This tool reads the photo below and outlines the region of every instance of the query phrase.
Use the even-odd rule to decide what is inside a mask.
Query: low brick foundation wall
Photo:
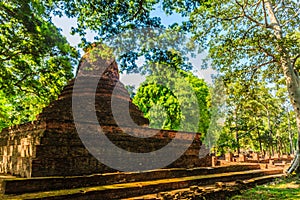
[[[4,129],[0,135],[0,173],[9,174],[24,177],[64,176],[71,176],[98,173],[113,172],[114,170],[104,165],[91,155],[82,143],[77,133],[73,123],[52,122],[42,123],[38,121],[18,126],[8,129]],[[191,133],[151,129],[147,128],[128,128],[124,130],[128,133],[142,134],[148,131],[157,132],[155,136],[148,138],[137,138],[124,133],[121,129],[117,127],[108,126],[102,128],[106,133],[109,139],[115,144],[128,151],[135,152],[150,152],[161,148],[170,142],[175,134],[179,134],[184,143],[186,138],[190,137]],[[167,167],[179,167],[186,168],[211,166],[211,160],[210,155],[199,160],[199,151],[201,147],[200,135],[197,134],[194,141],[185,153],[177,160]]]
[[[29,123],[21,126],[17,126],[13,128],[3,130],[0,135],[0,173],[8,174],[17,175],[24,177],[30,177],[32,173],[32,162],[36,157],[36,146],[40,145],[40,141],[44,133],[45,128],[45,124],[33,124]]]

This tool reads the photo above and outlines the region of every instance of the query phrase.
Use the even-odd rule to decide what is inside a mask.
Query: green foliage
[[[227,98],[227,115],[224,127],[221,135],[217,144],[217,148],[219,152],[231,151],[240,149],[245,150],[251,149],[255,151],[272,153],[276,152],[287,153],[293,152],[295,141],[297,131],[296,126],[294,115],[291,111],[291,106],[287,98],[287,91],[285,87],[273,87],[269,84],[263,81],[256,81],[254,80],[245,84],[239,84],[242,82],[235,79],[235,82],[231,83],[227,82],[226,88],[229,98]],[[230,141],[225,141],[227,137]]]
[[[193,36],[193,40],[203,47],[209,47],[209,54],[212,59],[212,65],[217,68],[222,72],[233,72],[245,69],[251,74],[253,70],[262,69],[265,73],[266,77],[271,78],[278,78],[274,75],[282,74],[280,68],[279,69],[281,53],[277,48],[278,44],[283,45],[289,50],[288,55],[291,58],[299,54],[299,38],[295,37],[295,31],[299,30],[299,26],[300,16],[298,12],[299,2],[293,1],[289,1],[284,3],[271,1],[271,3],[274,8],[276,7],[276,16],[282,26],[283,39],[279,39],[274,36],[275,29],[270,23],[269,18],[269,14],[264,1],[209,1],[209,7],[206,3],[190,11],[189,15],[190,30]]]
[[[140,86],[137,93],[134,97],[133,102],[141,109],[145,116],[150,119],[150,126],[154,128],[160,128],[176,130],[180,129],[180,125],[184,119],[187,123],[185,127],[184,131],[197,131],[202,133],[206,133],[209,125],[210,117],[208,105],[209,94],[209,90],[204,80],[197,78],[191,73],[180,70],[176,71],[183,79],[176,78],[176,76],[169,73],[160,73],[165,70],[163,68],[159,68],[159,70],[155,71],[151,75],[147,77],[145,83]],[[200,116],[199,119],[192,118],[196,112],[194,109],[188,110],[189,115],[183,115],[181,108],[183,104],[187,107],[197,108]],[[196,119],[199,127],[198,128],[192,127]],[[187,83],[191,85],[191,91],[184,85]],[[196,99],[192,99],[190,92],[195,94]],[[165,75],[167,83],[162,80]],[[174,91],[178,91],[175,94]]]
[[[197,44],[204,49],[209,49],[209,58],[212,58],[212,65],[222,72],[231,72],[238,71],[246,67],[253,70],[260,68],[265,71],[266,77],[275,79],[282,72],[279,66],[281,54],[277,48],[278,44],[283,45],[289,50],[288,56],[292,58],[299,54],[299,36],[298,38],[300,16],[298,12],[299,2],[295,1],[276,2],[270,1],[275,10],[277,19],[281,25],[283,37],[282,39],[277,39],[274,34],[275,30],[274,25],[270,24],[268,10],[264,1],[230,1],[226,0],[218,1],[162,0],[164,1],[151,0],[110,1],[98,0],[90,2],[84,2],[72,0],[52,0],[45,3],[51,7],[57,15],[64,13],[69,17],[76,17],[78,21],[77,27],[74,27],[73,34],[78,33],[82,36],[84,45],[88,43],[85,38],[86,30],[89,29],[97,33],[96,40],[100,41],[120,34],[130,30],[137,32],[143,28],[161,28],[169,31],[174,34],[177,33],[183,34],[188,32],[192,37],[191,46]],[[157,55],[163,54],[165,58],[169,51],[156,48],[148,49],[138,48],[122,57],[123,62],[128,65],[122,64],[122,68],[129,71],[137,69],[135,62],[142,52]],[[184,17],[185,22],[180,23],[174,23],[167,29],[163,25],[159,16],[152,16],[150,12],[159,6],[168,16],[177,13]],[[149,35],[153,34],[146,31],[142,34]],[[183,40],[177,40],[182,44]],[[262,68],[267,65],[269,68]]]
[[[73,77],[72,70],[73,66],[77,63],[77,52],[68,44],[66,39],[62,36],[57,28],[49,21],[50,17],[46,8],[39,4],[41,1],[24,0],[26,1],[7,1],[0,1],[0,89],[1,87],[0,96],[1,108],[0,129],[13,124],[22,123],[32,119],[41,109],[45,105],[55,98],[67,81]]]
[[[88,2],[87,0],[86,2],[71,0],[66,0],[62,1],[58,0],[53,1],[47,1],[53,3],[53,7],[59,12],[63,12],[69,17],[77,17],[78,21],[77,27],[73,29],[73,33],[78,33],[82,36],[84,36],[87,28],[88,28],[97,32],[99,38],[107,38],[125,31],[128,29],[140,28],[145,27],[160,27],[160,18],[156,17],[151,17],[150,12],[154,9],[154,5],[159,2],[156,0],[152,0],[138,1],[134,0],[126,1],[118,1],[96,0]]]
[[[242,193],[241,195],[237,195],[229,199],[236,200],[243,200],[264,199],[283,199],[296,200],[300,198],[300,188],[299,184],[300,184],[298,175],[293,177],[282,178],[270,183],[263,185],[257,186],[251,189],[244,191],[240,192]]]
[[[133,104],[134,102],[144,114],[144,116],[150,120],[150,127],[157,128],[161,128],[174,130],[178,129],[180,122],[181,117],[180,110],[180,106],[178,101],[172,92],[167,88],[161,85],[153,83],[148,83],[139,87],[138,91],[133,100]]]
[[[280,99],[265,89],[259,88],[261,82],[267,85],[272,81],[279,86],[287,83],[288,88],[296,87],[299,91],[299,62],[300,58],[299,33],[300,24],[299,1],[207,1],[193,2],[184,0],[176,2],[170,1],[163,1],[163,9],[169,14],[176,12],[188,18],[179,29],[189,31],[195,44],[199,44],[200,50],[209,49],[209,57],[202,67],[207,67],[209,60],[213,68],[221,72],[225,83],[231,83],[227,91],[229,97],[227,103],[228,107],[225,133],[236,139],[236,145],[228,145],[237,150],[240,146],[245,148],[276,150],[284,148],[289,134],[295,131],[291,125],[287,132],[280,127],[287,127],[287,116],[284,108],[280,103]],[[294,91],[288,91],[296,113],[299,109],[299,95]],[[284,71],[292,72],[290,78]],[[257,141],[262,144],[261,148]],[[223,141],[219,141],[221,146]]]
[[[10,98],[8,98],[1,91],[0,98],[0,129],[14,125],[23,123],[34,120],[36,116],[36,115],[40,113],[41,109],[47,105],[48,101],[41,101],[41,100],[38,96],[34,95],[29,95],[25,93],[21,93],[21,92],[14,96],[10,96]]]
[[[191,69],[191,65],[188,61],[186,54],[189,51],[187,46],[182,44],[186,40],[186,36],[180,29],[176,30],[178,25],[174,24],[171,28],[166,28],[161,22],[161,18],[157,16],[152,17],[151,13],[160,2],[157,0],[146,0],[116,1],[97,0],[90,2],[84,2],[72,0],[51,0],[46,3],[52,10],[54,14],[60,15],[64,14],[69,17],[78,19],[77,26],[72,28],[72,34],[79,34],[82,39],[81,47],[85,47],[91,45],[86,36],[87,29],[92,31],[97,34],[94,39],[99,42],[104,43],[109,43],[112,48],[119,52],[115,53],[118,60],[120,71],[147,73],[148,69],[146,65],[138,67],[137,60],[142,57],[151,62],[155,62],[164,60],[173,63],[183,69]],[[174,49],[181,52],[182,54],[173,51]],[[189,48],[192,48],[192,42]]]
[[[221,132],[216,145],[215,146],[216,149],[214,150],[217,150],[218,155],[223,155],[227,152],[229,152],[233,149],[236,149],[236,143],[235,139],[232,134],[229,134],[230,132],[224,128],[224,131]]]

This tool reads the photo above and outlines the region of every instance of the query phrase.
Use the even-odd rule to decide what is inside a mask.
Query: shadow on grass
[[[288,200],[286,199],[293,200],[299,200],[300,198],[300,178],[298,177],[294,177],[290,178],[286,178],[281,180],[278,180],[273,183],[272,183],[265,185],[255,187],[255,188],[244,191],[241,191],[241,195],[238,195],[231,198],[231,200],[283,200],[281,199]]]

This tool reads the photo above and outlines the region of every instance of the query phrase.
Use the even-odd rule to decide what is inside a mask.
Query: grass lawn
[[[265,185],[256,186],[256,187],[245,191],[241,191],[241,195],[235,196],[230,199],[233,200],[283,200],[287,200],[285,199],[294,200],[300,200],[300,177],[298,176],[292,176],[294,177],[284,178],[276,181]]]

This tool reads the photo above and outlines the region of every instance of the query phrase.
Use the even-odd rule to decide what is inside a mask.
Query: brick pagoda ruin
[[[99,123],[106,136],[115,144],[128,151],[148,152],[162,148],[171,141],[175,134],[180,134],[182,141],[192,133],[152,129],[147,128],[148,120],[144,118],[142,113],[132,102],[127,91],[124,86],[119,80],[119,73],[117,65],[114,60],[106,60],[99,57],[95,59],[91,60],[88,52],[83,57],[79,65],[79,75],[90,77],[81,83],[81,93],[73,94],[73,88],[75,79],[71,80],[61,93],[58,98],[45,108],[35,121],[5,129],[0,133],[0,173],[24,177],[67,176],[83,175],[88,174],[111,172],[116,170],[109,168],[93,157],[83,144],[78,135],[74,122],[72,112],[72,95],[95,95],[95,108]],[[168,167],[174,167],[189,168],[205,166],[211,166],[211,161],[210,157],[199,159],[199,152],[201,145],[200,134],[197,134],[192,144],[182,156]],[[131,118],[138,126],[127,126],[132,122],[126,121],[126,117],[117,124],[113,116],[111,108],[111,99],[112,93],[116,86],[119,94],[116,97],[120,102],[129,105],[129,110]],[[99,78],[97,67],[100,69],[104,66],[108,66],[102,76],[97,86],[96,94],[89,90],[89,85],[94,78]],[[131,136],[136,133],[140,134],[152,132],[158,133],[153,136],[148,138],[138,138]],[[88,66],[97,66],[94,70],[84,69]],[[119,128],[121,122],[123,129]],[[82,105],[82,109],[85,109],[85,105]]]

